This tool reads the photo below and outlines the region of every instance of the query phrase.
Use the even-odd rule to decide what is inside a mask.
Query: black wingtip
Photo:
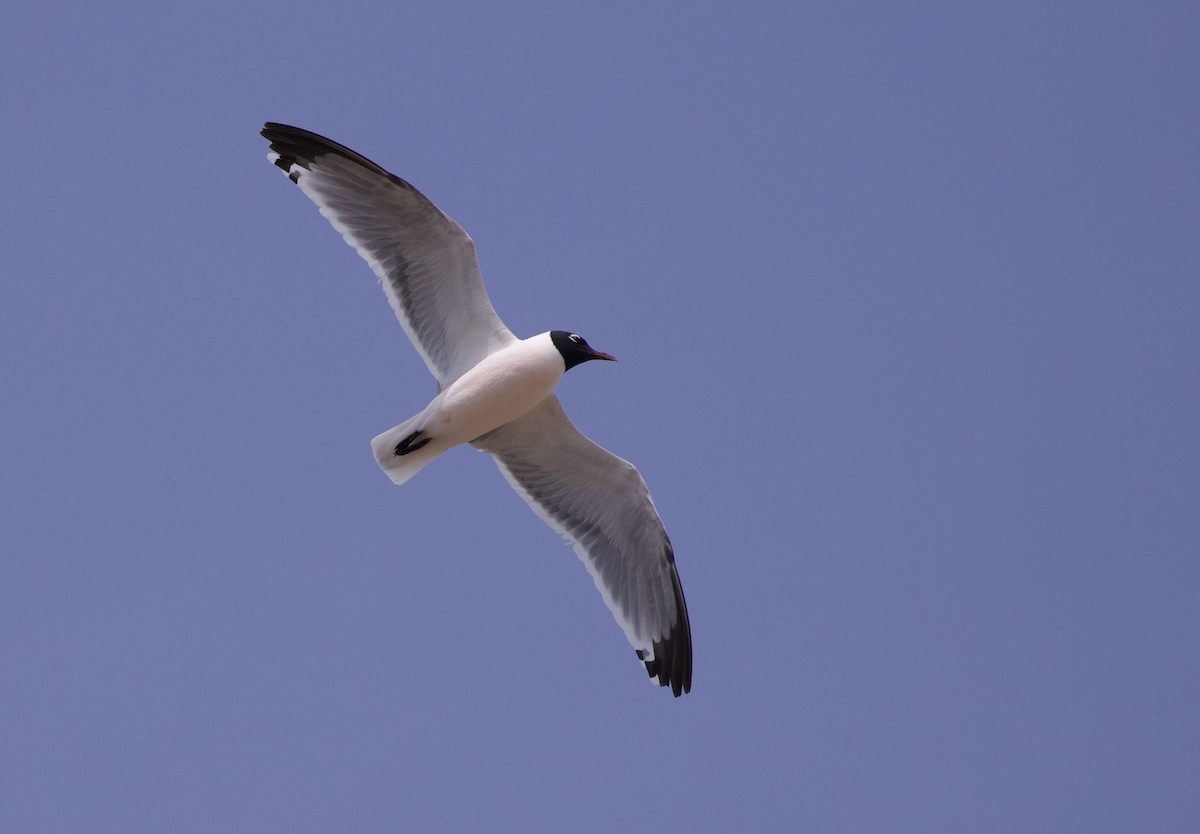
[[[643,651],[638,650],[637,655],[645,664],[649,676],[656,679],[661,687],[670,686],[673,695],[677,698],[691,690],[692,672],[692,645],[689,616],[678,573],[674,566],[673,552],[668,544],[667,557],[671,564],[672,582],[678,618],[665,638],[652,644],[653,658],[646,662]]]
[[[324,137],[299,128],[267,121],[260,134],[269,141],[271,150],[276,154],[274,164],[286,173],[293,183],[298,183],[304,169],[308,167],[314,160],[325,153],[336,152],[340,146]]]
[[[274,122],[266,122],[260,133],[270,144],[271,150],[278,154],[275,164],[284,170],[295,183],[300,174],[292,169],[298,164],[302,168],[308,168],[313,161],[324,155],[333,154],[354,162],[407,188],[412,188],[411,185],[355,151],[322,135],[301,128]]]

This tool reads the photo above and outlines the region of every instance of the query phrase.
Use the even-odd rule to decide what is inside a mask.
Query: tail
[[[392,481],[398,485],[406,482],[446,448],[428,438],[421,436],[418,430],[418,422],[423,415],[419,414],[374,438],[371,442],[376,461]]]

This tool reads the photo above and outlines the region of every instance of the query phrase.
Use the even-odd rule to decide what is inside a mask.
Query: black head
[[[593,359],[616,361],[615,357],[609,354],[592,349],[581,336],[564,331],[552,331],[550,335],[554,345],[562,356],[565,364],[565,369],[569,370],[579,364]]]

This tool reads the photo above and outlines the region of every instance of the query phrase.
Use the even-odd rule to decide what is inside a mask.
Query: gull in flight
[[[519,340],[494,311],[483,284],[471,238],[413,186],[350,149],[309,131],[271,122],[261,132],[272,148],[267,158],[290,178],[376,273],[400,323],[438,383],[438,393],[424,410],[371,441],[376,461],[395,484],[403,484],[443,451],[466,442],[491,455],[512,487],[549,526],[567,538],[652,679],[678,696],[691,688],[692,652],[688,613],[669,538],[638,469],[589,440],[570,422],[554,392],[565,371],[590,360],[615,360],[572,332],[557,329]]]

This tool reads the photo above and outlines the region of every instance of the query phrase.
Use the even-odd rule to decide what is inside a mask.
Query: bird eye
[[[571,334],[569,337],[570,341],[577,344],[583,344],[585,343],[584,339],[580,336],[576,334]]]

